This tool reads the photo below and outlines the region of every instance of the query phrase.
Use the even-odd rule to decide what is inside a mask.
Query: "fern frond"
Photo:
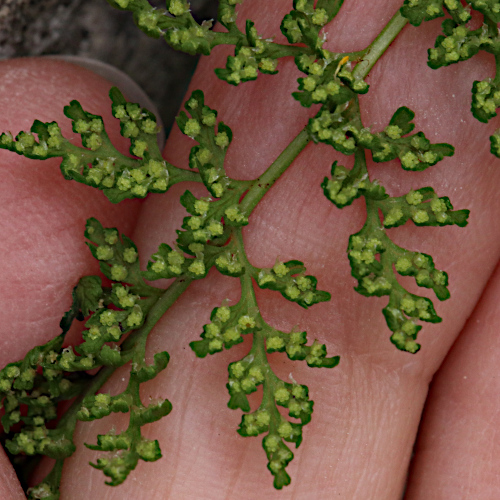
[[[176,183],[187,180],[199,180],[197,174],[173,166],[163,159],[156,140],[159,130],[155,116],[147,110],[134,103],[127,102],[117,87],[110,90],[113,116],[120,120],[121,135],[130,140],[130,153],[134,158],[126,156],[119,152],[111,142],[104,127],[102,117],[85,112],[78,101],[73,101],[64,108],[65,115],[72,120],[73,131],[81,135],[83,147],[76,146],[63,136],[57,122],[43,123],[36,119],[30,132],[21,132],[14,138],[11,133],[1,133],[0,138],[0,147],[32,159],[42,160],[53,157],[62,157],[60,168],[64,177],[101,190],[111,202],[116,203],[128,198],[143,198],[149,193],[163,193]]]

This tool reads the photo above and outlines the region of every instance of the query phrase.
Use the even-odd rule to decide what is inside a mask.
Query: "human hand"
[[[410,471],[407,498],[495,498],[500,484],[496,468],[496,342],[495,327],[500,310],[496,305],[500,282],[494,270],[499,256],[498,238],[500,203],[495,195],[496,160],[488,151],[486,137],[494,130],[492,125],[480,125],[469,115],[470,81],[484,78],[492,72],[488,58],[479,58],[435,72],[427,68],[425,47],[432,46],[440,21],[417,28],[407,27],[369,76],[370,92],[361,100],[365,124],[385,124],[397,107],[405,105],[415,110],[417,127],[435,141],[456,145],[456,155],[423,173],[405,173],[393,163],[368,166],[394,196],[430,184],[441,195],[449,195],[455,207],[472,209],[467,229],[402,227],[393,231],[396,242],[433,255],[437,266],[449,272],[451,300],[437,305],[443,323],[425,326],[419,336],[423,349],[415,356],[395,350],[380,310],[387,299],[364,298],[355,293],[345,250],[349,235],[360,228],[365,213],[360,201],[340,212],[321,195],[319,185],[338,155],[325,145],[309,145],[257,208],[245,233],[248,252],[256,265],[269,265],[276,257],[302,259],[323,288],[332,292],[332,300],[304,312],[268,291],[259,291],[257,298],[267,319],[284,331],[296,324],[327,344],[329,355],[341,354],[341,363],[334,371],[312,370],[277,355],[270,356],[284,378],[289,374],[309,386],[315,405],[313,419],[289,469],[293,483],[280,493],[275,491],[265,469],[266,460],[259,439],[243,439],[235,433],[241,414],[227,409],[227,364],[249,350],[247,342],[205,360],[196,359],[186,344],[197,338],[213,307],[225,298],[238,299],[231,280],[212,273],[204,282],[194,283],[156,328],[149,340],[149,351],[166,350],[172,355],[168,369],[148,385],[144,398],[167,397],[175,407],[170,416],[147,428],[148,436],[158,438],[165,457],[152,465],[141,463],[122,486],[112,489],[104,485],[102,473],[86,466],[96,455],[82,446],[113,425],[120,429],[124,422],[118,415],[77,427],[77,452],[65,464],[61,498],[244,498],[324,498],[397,499],[402,491],[418,427],[420,432]],[[171,242],[184,214],[177,201],[186,186],[175,186],[168,195],[152,195],[144,202],[125,202],[114,207],[97,191],[62,180],[56,162],[36,163],[0,150],[0,163],[6,175],[1,186],[3,251],[2,366],[58,333],[58,321],[69,305],[70,290],[81,275],[98,272],[82,239],[85,218],[93,216],[133,237],[143,257],[152,254],[161,242]],[[299,76],[292,61],[283,62],[278,75],[221,91],[212,68],[223,66],[227,53],[222,48],[201,63],[190,89],[203,87],[207,101],[232,128],[235,138],[227,157],[228,172],[235,177],[254,178],[265,169],[303,127],[311,112],[289,98]],[[0,63],[2,130],[27,130],[34,118],[58,121],[69,132],[68,121],[62,118],[61,108],[75,97],[91,112],[103,115],[115,143],[122,141],[110,119],[107,82],[83,70],[55,61],[23,60]],[[331,49],[356,50],[366,46],[400,5],[397,1],[345,6],[329,30]],[[291,8],[288,1],[262,3],[262,11],[251,16],[264,34],[276,33],[278,20]],[[164,157],[176,164],[185,165],[192,142],[174,130],[167,145]],[[21,497],[8,463],[4,459],[0,498]],[[114,394],[122,385],[120,369],[104,388]],[[427,386],[434,376],[431,393]]]

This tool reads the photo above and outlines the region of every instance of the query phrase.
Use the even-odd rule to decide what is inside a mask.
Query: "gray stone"
[[[19,56],[38,55],[55,46],[67,29],[72,15],[82,0],[0,0],[0,58],[7,58]]]
[[[197,62],[197,58],[174,51],[162,40],[149,38],[134,25],[131,13],[112,9],[105,0],[0,0],[0,58],[5,58],[51,54],[68,54],[94,58],[115,66],[125,72],[139,84],[157,105],[166,128],[170,129]],[[198,20],[216,18],[217,0],[193,0],[191,4],[193,13]],[[164,7],[164,0],[149,0],[152,5]]]

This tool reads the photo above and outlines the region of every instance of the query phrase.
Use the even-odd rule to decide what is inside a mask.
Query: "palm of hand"
[[[148,434],[161,440],[164,458],[154,464],[141,464],[124,485],[114,490],[104,486],[101,473],[86,466],[95,453],[80,447],[66,465],[61,498],[103,498],[144,497],[146,489],[152,498],[349,498],[399,498],[424,404],[426,408],[409,482],[407,498],[494,498],[499,485],[494,460],[496,396],[494,356],[497,344],[494,328],[499,311],[495,303],[500,282],[494,270],[499,253],[496,237],[500,204],[494,194],[495,160],[487,151],[485,126],[477,126],[465,104],[470,97],[471,74],[478,80],[490,72],[486,61],[475,60],[436,73],[426,67],[424,47],[431,46],[435,30],[431,24],[418,30],[409,27],[370,75],[371,90],[362,102],[364,123],[386,123],[396,108],[405,104],[415,110],[418,127],[437,140],[456,145],[456,156],[421,174],[407,174],[391,164],[369,166],[393,195],[429,185],[450,195],[455,205],[472,209],[469,228],[399,228],[395,240],[430,254],[450,274],[452,299],[438,306],[444,323],[425,327],[419,337],[424,348],[416,357],[394,350],[380,311],[386,299],[366,299],[355,294],[345,251],[348,236],[362,225],[364,209],[358,203],[340,212],[319,193],[319,184],[335,158],[327,146],[309,146],[258,207],[245,234],[247,250],[256,265],[270,265],[278,254],[284,259],[299,257],[332,295],[332,301],[305,312],[264,290],[257,295],[264,315],[282,330],[297,324],[328,345],[329,353],[342,355],[341,365],[331,373],[308,369],[276,355],[272,360],[283,379],[289,374],[309,386],[316,403],[312,423],[290,469],[293,484],[282,492],[273,491],[271,481],[263,481],[265,458],[259,439],[244,439],[228,429],[236,429],[241,415],[227,410],[226,364],[249,349],[246,343],[206,360],[197,360],[186,345],[197,338],[213,307],[226,298],[238,299],[233,281],[215,274],[193,285],[158,325],[149,342],[150,351],[167,350],[172,359],[167,371],[149,384],[143,398],[168,397],[176,410],[167,418],[148,427]],[[128,202],[112,207],[100,193],[63,181],[55,162],[40,164],[0,151],[0,162],[7,175],[1,186],[3,251],[2,365],[53,336],[62,313],[67,309],[71,289],[79,276],[98,272],[81,238],[86,217],[96,216],[106,225],[133,236],[143,257],[152,254],[161,242],[171,242],[184,214],[177,201],[186,186],[175,186],[169,196],[151,196],[144,203]],[[212,67],[222,67],[225,56],[220,50],[201,64],[190,87],[204,89],[207,100],[233,129],[235,140],[226,160],[231,175],[242,178],[256,178],[302,128],[310,112],[289,98],[298,76],[291,60],[281,66],[279,75],[221,91]],[[28,128],[34,116],[68,125],[56,112],[75,97],[92,112],[110,119],[107,81],[61,62],[3,61],[2,129],[15,131]],[[390,1],[340,14],[332,44],[364,25],[358,44],[363,47],[376,33],[400,3]],[[165,152],[166,159],[185,165],[192,142],[174,131]],[[77,443],[94,442],[96,434],[122,424],[118,416],[78,427]],[[2,498],[22,498],[9,465],[3,458]],[[122,386],[120,370],[105,387],[113,393]],[[114,128],[114,143],[122,140],[110,121],[107,130]],[[265,5],[259,15],[264,19],[271,6]],[[430,395],[427,386],[437,371]],[[290,6],[283,0],[281,17]]]

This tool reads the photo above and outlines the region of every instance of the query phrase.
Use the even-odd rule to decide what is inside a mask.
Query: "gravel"
[[[131,14],[111,8],[105,0],[0,0],[0,59],[51,54],[64,55],[76,55],[96,59],[115,66],[126,73],[142,87],[157,106],[167,131],[170,129],[197,62],[197,58],[171,50],[164,41],[147,37],[134,25]],[[191,0],[192,14],[199,20],[216,18],[217,0]],[[164,1],[150,0],[151,5],[164,8]],[[156,61],[153,66],[149,61]]]

